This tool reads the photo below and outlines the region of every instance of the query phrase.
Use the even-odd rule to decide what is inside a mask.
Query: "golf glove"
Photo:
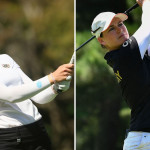
[[[71,76],[70,77],[69,76],[70,80],[65,80],[58,83],[56,83],[53,85],[53,89],[58,93],[64,92],[68,90],[70,88]]]

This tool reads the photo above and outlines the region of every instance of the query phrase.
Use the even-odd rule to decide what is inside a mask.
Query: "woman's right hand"
[[[136,0],[136,1],[139,5],[140,6],[142,7],[143,3],[147,1],[150,1],[150,0]]]
[[[59,66],[54,72],[48,75],[48,78],[51,84],[54,84],[54,79],[55,81],[56,82],[60,82],[64,80],[66,80],[67,77],[72,75],[73,73],[74,68],[74,64],[66,64]]]

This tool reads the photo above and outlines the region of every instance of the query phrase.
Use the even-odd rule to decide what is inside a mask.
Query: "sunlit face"
[[[112,51],[110,50],[115,50],[119,48],[120,48],[120,47],[129,37],[129,35],[125,25],[123,23],[120,18],[114,18],[111,23],[107,30],[106,29],[103,33],[103,36],[98,38],[99,43],[103,45],[109,50]]]

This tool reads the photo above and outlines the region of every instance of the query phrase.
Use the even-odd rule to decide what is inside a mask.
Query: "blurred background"
[[[74,50],[74,1],[72,0],[18,0],[0,0],[0,52],[1,54],[5,53],[11,56],[21,67],[24,72],[33,80],[38,79],[54,71],[60,65],[69,62]],[[55,100],[49,103],[42,105],[35,104],[39,109],[40,112],[43,116],[46,128],[51,139],[52,143],[53,150],[73,150],[74,146],[74,91],[73,78],[72,80],[71,87],[66,93],[62,93],[57,96]]]
[[[130,114],[130,110],[122,98],[120,89],[116,78],[113,73],[112,69],[105,63],[104,56],[107,51],[102,49],[95,38],[93,40],[77,52],[76,61],[76,113],[76,121],[77,127],[76,131],[77,150],[122,150],[124,138],[125,138],[125,131],[129,126]],[[92,37],[91,33],[91,25],[93,20],[100,12],[107,11],[112,11],[116,13],[123,12],[137,2],[134,0],[114,0],[116,1],[108,0],[76,0],[76,47],[78,48],[81,44],[85,42]],[[137,29],[140,25],[141,21],[141,8],[138,8],[130,13],[129,18],[125,23],[131,36]]]

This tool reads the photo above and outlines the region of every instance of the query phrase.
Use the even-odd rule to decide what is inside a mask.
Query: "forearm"
[[[143,12],[142,15],[142,23],[139,29],[135,32],[133,36],[135,37],[139,46],[140,51],[142,60],[143,58],[145,53],[148,48],[148,46],[150,43],[150,21],[149,17],[150,13],[150,2],[148,1],[144,2],[144,3],[142,7]]]
[[[15,103],[23,101],[30,98],[34,96],[40,92],[44,90],[50,86],[50,84],[47,76],[45,76],[45,77],[35,81],[28,83],[16,86],[9,87],[3,86],[5,85],[0,85],[0,90],[1,92],[0,97],[0,101]]]
[[[53,100],[53,99],[58,95],[53,92],[55,91],[53,91],[51,86],[52,86],[51,84],[49,88],[48,86],[48,88],[44,90],[32,97],[31,96],[31,100],[32,100],[37,103],[42,104],[48,103],[49,102]],[[22,79],[25,84],[28,83],[32,83],[33,81],[20,69],[18,70],[20,75]]]
[[[51,86],[49,87],[43,91],[31,98],[31,100],[32,100],[37,103],[42,104],[48,103],[49,102],[53,100],[57,95],[57,94],[53,92],[55,91],[53,91]]]

